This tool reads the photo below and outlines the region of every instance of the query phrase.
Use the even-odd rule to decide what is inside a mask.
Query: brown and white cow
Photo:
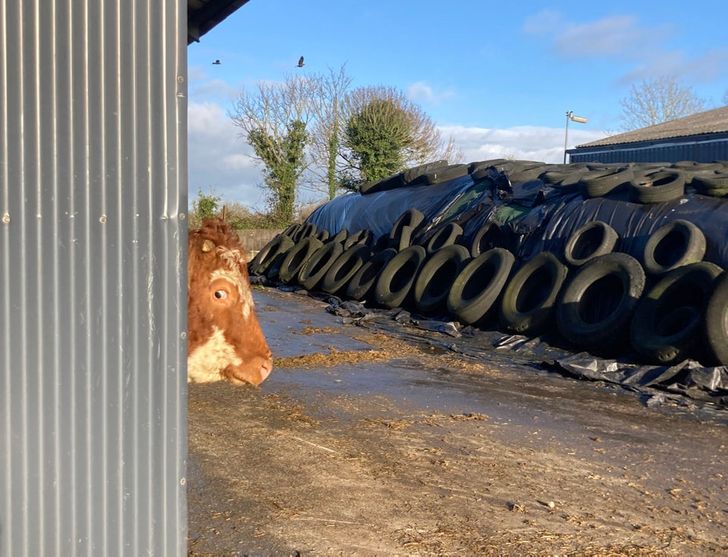
[[[248,275],[244,249],[237,235],[225,222],[219,219],[208,219],[197,229],[189,232],[188,269],[188,381],[203,383],[225,379],[233,383],[249,383],[257,385],[263,382],[272,370],[272,355],[256,316]]]

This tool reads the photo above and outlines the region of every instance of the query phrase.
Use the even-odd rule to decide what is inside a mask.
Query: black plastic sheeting
[[[620,197],[585,198],[576,188],[553,186],[537,180],[512,185],[506,174],[493,167],[482,180],[475,181],[469,176],[437,185],[406,187],[367,195],[349,194],[335,199],[315,211],[308,220],[333,235],[345,228],[352,232],[367,228],[377,237],[388,233],[396,220],[406,209],[415,208],[424,213],[427,223],[413,240],[421,242],[441,223],[456,221],[464,228],[465,243],[487,222],[496,222],[508,237],[507,246],[522,262],[543,251],[550,251],[562,256],[566,241],[577,228],[590,221],[599,220],[610,224],[621,237],[615,249],[640,259],[645,244],[652,231],[677,218],[691,221],[700,227],[706,237],[706,253],[704,259],[728,269],[728,201],[691,193],[673,201],[648,205],[637,204]],[[706,367],[690,359],[673,366],[639,365],[630,353],[617,360],[601,359],[585,352],[574,353],[558,348],[541,339],[529,339],[493,331],[479,331],[471,335],[481,349],[527,353],[531,359],[542,355],[541,365],[545,368],[582,379],[605,381],[636,389],[655,388],[728,407],[728,366]],[[421,323],[431,323],[430,330],[460,337],[459,329],[446,321],[413,320],[422,329]],[[371,310],[356,319],[365,319]],[[478,348],[470,343],[470,350]]]
[[[640,260],[648,238],[654,230],[671,221],[681,219],[695,223],[704,233],[706,240],[706,253],[703,260],[714,262],[724,268],[728,268],[728,204],[725,200],[688,193],[684,198],[659,204],[645,205],[605,198],[584,199],[579,196],[544,205],[532,211],[523,221],[534,232],[526,234],[518,255],[527,259],[543,251],[547,251],[562,254],[568,237],[580,226],[589,221],[601,221],[610,224],[621,237],[615,251],[627,253]]]
[[[351,233],[368,228],[376,238],[388,233],[399,216],[410,208],[416,208],[424,214],[431,230],[435,225],[450,221],[462,222],[466,238],[472,236],[484,224],[491,221],[504,226],[513,239],[510,247],[520,259],[526,260],[543,251],[551,251],[561,256],[567,239],[577,228],[590,221],[599,220],[610,224],[621,237],[615,251],[627,253],[639,259],[647,239],[654,230],[673,220],[682,219],[695,223],[702,229],[706,239],[706,260],[728,269],[728,200],[689,193],[677,200],[657,204],[645,205],[614,198],[586,198],[570,189],[549,185],[537,180],[511,186],[495,168],[491,176],[477,183],[468,176],[438,185],[406,187],[367,195],[348,194],[335,199],[316,210],[307,220],[333,235],[345,228]],[[427,236],[426,226],[419,234]]]
[[[469,175],[455,180],[437,185],[404,187],[386,191],[363,195],[357,194],[347,194],[336,198],[316,210],[307,220],[321,229],[329,230],[330,236],[345,228],[351,233],[364,229],[370,230],[375,237],[387,234],[398,217],[405,211],[411,208],[415,208],[422,212],[429,220],[433,220],[442,210],[450,200],[474,188],[474,183]]]

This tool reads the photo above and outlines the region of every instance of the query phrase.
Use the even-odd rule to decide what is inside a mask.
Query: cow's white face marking
[[[213,333],[205,343],[197,347],[188,357],[188,381],[194,383],[206,383],[224,380],[219,372],[230,366],[239,366],[243,360],[237,355],[234,348],[226,339],[221,329],[214,327]]]
[[[245,259],[239,250],[233,250],[221,246],[217,248],[217,252],[226,264],[227,269],[217,269],[211,273],[210,282],[220,278],[224,279],[235,285],[238,291],[242,307],[242,314],[244,321],[249,318],[251,311],[254,307],[254,303],[248,281],[244,278],[240,269],[245,263]]]

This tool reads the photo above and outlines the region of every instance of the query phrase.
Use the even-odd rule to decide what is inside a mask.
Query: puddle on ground
[[[348,397],[370,412],[372,400],[379,399],[405,413],[482,414],[490,417],[490,423],[508,426],[502,433],[509,437],[521,435],[525,429],[537,427],[542,441],[576,438],[591,450],[585,431],[601,440],[648,445],[673,442],[683,432],[687,444],[697,419],[688,412],[679,416],[680,409],[647,409],[635,398],[634,394],[614,385],[577,381],[520,364],[506,364],[503,358],[471,363],[477,372],[468,372],[471,362],[452,354],[427,352],[380,333],[378,338],[369,331],[341,324],[337,317],[325,312],[325,303],[300,294],[256,291],[256,301],[263,317],[261,324],[275,353],[276,363],[274,372],[262,387],[264,392],[285,394],[312,403],[309,409],[327,414],[333,411],[326,403],[326,397]],[[348,420],[357,418],[346,412],[337,418]],[[371,344],[357,339],[353,335],[375,340]]]
[[[274,295],[255,289],[254,296],[258,316],[265,315],[265,319],[260,319],[262,329],[274,353],[274,358],[282,359],[330,352],[332,348],[341,351],[372,350],[370,345],[353,339],[343,327],[335,322],[333,317],[323,310],[326,305],[299,294],[278,292]]]

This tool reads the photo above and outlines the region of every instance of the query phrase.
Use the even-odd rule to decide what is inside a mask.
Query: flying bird
[[[297,66],[298,67],[300,68],[304,66],[304,58],[305,57],[301,56],[298,61]]]
[[[212,62],[213,65],[221,65],[221,61],[218,59],[217,59]]]

